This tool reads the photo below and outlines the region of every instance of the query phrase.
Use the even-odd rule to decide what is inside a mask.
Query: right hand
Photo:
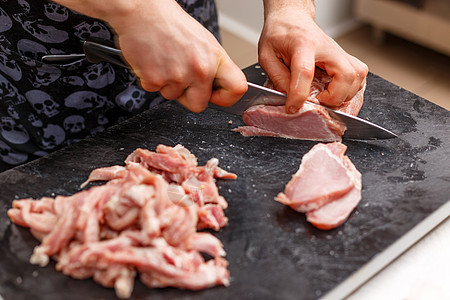
[[[209,102],[222,106],[230,106],[240,99],[247,89],[246,79],[244,74],[233,62],[212,34],[193,18],[184,11],[174,0],[159,0],[157,1],[141,1],[135,8],[132,13],[125,15],[117,15],[106,20],[115,31],[124,57],[139,79],[142,87],[148,91],[159,91],[166,99],[177,99],[180,103],[193,112],[199,112],[205,109]]]

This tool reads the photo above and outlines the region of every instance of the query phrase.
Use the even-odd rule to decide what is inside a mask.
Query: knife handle
[[[82,41],[83,54],[58,54],[44,55],[41,59],[42,63],[53,64],[65,64],[72,63],[78,60],[85,58],[91,63],[108,62],[120,66],[127,68],[131,68],[129,66],[123,58],[121,50],[117,49],[112,41],[99,38],[90,38],[87,40]]]
[[[84,52],[88,61],[92,63],[107,62],[123,67],[130,68],[123,58],[122,51],[116,48],[115,47],[114,43],[108,40],[101,39],[95,38],[97,39],[92,39],[86,40],[82,42]]]

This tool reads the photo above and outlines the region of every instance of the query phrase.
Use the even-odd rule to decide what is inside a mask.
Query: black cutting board
[[[209,158],[217,157],[222,167],[238,174],[238,179],[234,181],[218,180],[220,192],[230,203],[226,213],[229,218],[229,225],[216,234],[224,243],[230,265],[231,284],[228,288],[218,287],[198,292],[173,289],[148,289],[137,279],[133,299],[315,299],[330,291],[449,200],[450,190],[450,128],[448,111],[373,74],[369,74],[365,100],[360,116],[398,133],[399,138],[380,141],[344,141],[348,148],[347,154],[363,176],[362,201],[345,224],[331,231],[320,231],[306,222],[304,216],[273,200],[297,170],[303,156],[316,142],[264,137],[243,137],[230,129],[243,124],[240,117],[209,109],[199,114],[190,113],[175,102],[167,102],[94,137],[35,161],[0,174],[0,294],[5,299],[115,299],[114,289],[106,289],[90,280],[73,280],[54,270],[54,262],[44,268],[30,265],[28,261],[36,242],[27,229],[10,223],[6,213],[13,199],[72,194],[79,191],[79,186],[94,168],[123,163],[124,158],[138,146],[152,150],[160,143],[173,146],[180,143],[193,152],[203,165]],[[262,82],[261,70],[252,66],[245,70],[249,81]]]

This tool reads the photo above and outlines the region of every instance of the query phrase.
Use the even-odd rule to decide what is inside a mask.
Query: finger
[[[355,57],[350,55],[349,56],[349,60],[351,64],[353,67],[355,75],[355,80],[354,84],[355,86],[354,93],[349,95],[349,98],[352,98],[356,92],[363,88],[365,84],[366,78],[368,74],[368,66]]]
[[[166,85],[160,89],[160,93],[164,98],[172,100],[175,99],[177,99],[182,96],[187,88],[182,85],[174,84],[168,84]]]
[[[137,81],[139,86],[145,90],[149,92],[155,92],[160,91],[160,90],[163,86],[164,85],[153,83],[152,82],[143,80],[139,77],[137,77]]]
[[[259,63],[263,69],[267,74],[269,79],[271,80],[274,85],[275,89],[284,93],[288,93],[287,92],[289,88],[290,78],[290,71],[288,67],[284,64],[283,60],[279,58],[271,51],[260,52],[259,59]]]
[[[216,87],[212,93],[210,101],[215,104],[221,106],[230,106],[237,102],[244,94],[248,88],[247,81],[245,75],[233,61],[227,57],[225,57],[220,61],[215,78],[215,85]]]
[[[328,75],[332,77],[331,81],[330,81],[325,90],[318,94],[317,98],[321,104],[328,106],[340,106],[347,98],[355,80],[356,74],[352,65],[347,59],[343,59],[342,56],[336,57],[331,56],[328,61],[324,62],[324,68]]]
[[[177,101],[187,108],[193,112],[198,113],[202,111],[206,108],[211,97],[212,89],[212,81],[201,82],[197,81],[190,85],[184,92],[181,96],[177,98]]]
[[[295,53],[291,59],[291,64],[290,68],[291,72],[291,79],[288,92],[288,96],[286,102],[286,113],[296,113],[303,105],[307,99],[310,93],[311,87],[312,82],[314,77],[315,63],[314,50],[311,48],[305,48],[301,52]]]
[[[356,67],[358,74],[359,80],[360,78],[360,83],[359,90],[363,88],[366,84],[366,80],[369,70],[368,66],[357,58],[353,57],[356,65]]]

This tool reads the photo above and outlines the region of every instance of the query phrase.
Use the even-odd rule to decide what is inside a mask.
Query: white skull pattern
[[[21,24],[23,29],[30,34],[41,41],[47,43],[61,43],[67,40],[69,37],[67,32],[56,28],[53,26],[43,25],[45,20],[39,19],[33,19],[29,16],[28,16],[23,13],[19,13],[12,16],[14,19]]]
[[[49,53],[49,52],[45,46],[36,42],[32,41],[28,39],[22,39],[17,42],[17,50],[21,56],[29,58],[35,60],[39,60],[45,55]]]
[[[10,105],[7,107],[7,111],[8,113],[13,119],[17,120],[21,117],[20,116],[18,112],[15,107],[16,106]]]
[[[63,123],[65,131],[67,132],[74,133],[78,133],[85,129],[85,120],[83,116],[79,115],[73,115],[66,118],[65,117],[64,124]]]
[[[12,26],[12,21],[2,8],[0,6],[0,32],[3,32],[9,30]]]
[[[88,114],[97,108],[106,107],[110,106],[109,102],[107,102],[107,98],[96,93],[91,91],[80,91],[70,94],[64,101],[66,107],[75,108],[79,110],[85,109],[89,109]]]
[[[110,64],[104,64],[100,63],[91,65],[87,68],[87,72],[83,73],[86,83],[89,87],[98,89],[103,88],[108,85],[114,82],[115,78],[115,74],[114,70]]]
[[[38,114],[44,115],[50,118],[58,114],[59,114],[59,104],[53,100],[51,96],[45,92],[38,90],[33,90],[26,92],[25,96],[32,105]]]
[[[23,144],[29,141],[29,137],[28,133],[24,128],[22,125],[16,123],[13,118],[9,117],[1,117],[0,120],[0,132],[2,137],[7,141],[13,144]]]
[[[42,127],[43,125],[43,124],[42,120],[38,118],[38,117],[35,113],[31,113],[28,117],[28,121],[30,122],[33,127]]]
[[[104,125],[108,124],[109,120],[104,114],[99,114],[97,118],[97,123],[100,125]]]
[[[6,74],[10,77],[15,81],[19,81],[22,77],[22,71],[16,61],[12,59],[8,59],[8,58],[5,54],[1,53],[0,54],[0,71],[1,71],[5,74]]]
[[[61,78],[61,83],[70,86],[82,86],[84,85],[84,81],[81,77],[77,76],[67,76]]]
[[[12,49],[12,44],[7,39],[4,35],[0,35],[0,50],[9,55],[12,53],[10,49]]]
[[[146,92],[136,86],[132,85],[116,96],[115,101],[118,106],[125,110],[130,112],[134,110],[137,110],[141,108],[145,102],[145,98]]]
[[[108,29],[105,25],[97,21],[92,22],[92,24],[89,23],[85,21],[75,26],[74,29],[75,30],[74,35],[80,39],[81,40],[85,40],[91,37],[95,37],[99,38],[110,39],[111,37],[110,31]]]
[[[30,76],[29,80],[35,88],[38,88],[43,86],[47,86],[59,79],[61,75],[61,70],[56,67],[48,65],[44,65],[42,66],[38,66],[33,69],[37,72],[31,73],[30,72]]]
[[[8,99],[10,101],[16,103],[22,103],[26,101],[25,97],[19,93],[18,89],[14,86],[4,77],[0,74],[0,95],[2,96],[2,100],[4,101]]]
[[[44,12],[47,17],[52,20],[58,22],[62,22],[68,19],[68,12],[67,8],[63,7],[58,4],[54,3],[46,3],[44,7]]]
[[[44,134],[42,138],[42,145],[44,149],[48,150],[53,149],[62,144],[62,143],[65,139],[65,134],[64,130],[60,126],[52,124],[50,124],[44,128],[43,131]]]
[[[17,153],[13,152],[11,148],[5,143],[1,140],[0,141],[0,158],[5,162],[11,165],[18,165],[23,163],[27,161],[28,157],[28,155],[24,153]]]
[[[18,3],[21,7],[24,13],[29,13],[30,11],[30,6],[28,2],[24,0],[19,0],[17,1]]]

